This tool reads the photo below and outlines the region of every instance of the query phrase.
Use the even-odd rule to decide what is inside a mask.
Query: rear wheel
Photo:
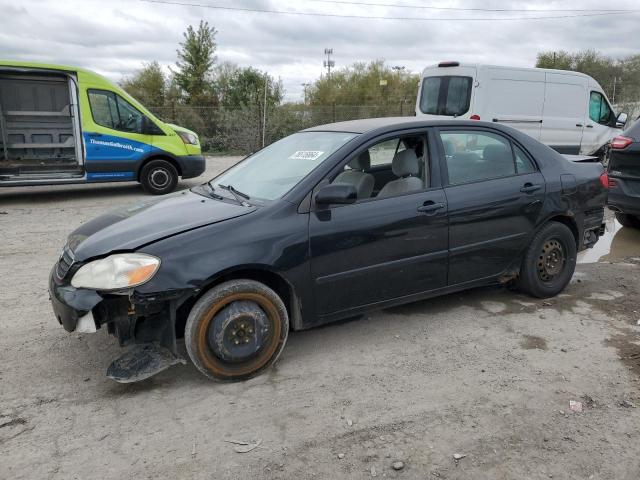
[[[534,297],[543,298],[554,296],[561,292],[569,282],[575,270],[577,249],[575,237],[569,228],[563,224],[556,222],[550,222],[542,227],[534,236],[525,254],[517,284],[520,290]]]
[[[189,356],[200,372],[214,380],[225,381],[234,381],[246,379],[259,374],[275,362],[283,349],[288,336],[289,320],[285,305],[275,292],[262,283],[251,280],[232,280],[218,285],[203,295],[196,303],[192,309],[187,320],[185,330],[185,342]]]
[[[615,215],[616,218],[620,224],[626,227],[636,228],[640,228],[640,217],[632,215],[619,212],[616,212]]]
[[[166,194],[172,192],[175,188],[178,182],[178,172],[174,165],[165,160],[157,159],[149,162],[144,166],[140,174],[140,182],[146,192],[156,195]]]

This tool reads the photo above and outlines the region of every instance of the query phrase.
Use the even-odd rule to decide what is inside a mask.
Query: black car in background
[[[640,228],[640,119],[635,122],[619,136],[615,137],[610,143],[608,170],[609,184],[608,207],[615,212],[616,218],[624,226]]]
[[[593,246],[601,234],[608,179],[600,164],[570,162],[550,148],[507,126],[473,121],[425,121],[412,117],[358,120],[315,127],[293,134],[255,153],[203,185],[106,214],[88,222],[73,232],[51,273],[49,287],[55,316],[67,331],[93,332],[103,327],[129,347],[106,371],[110,377],[123,382],[143,379],[180,360],[175,340],[183,334],[190,359],[203,374],[218,380],[240,380],[256,375],[273,363],[283,349],[290,329],[301,330],[364,312],[484,285],[512,283],[534,297],[550,297],[562,291],[574,273],[577,251]]]

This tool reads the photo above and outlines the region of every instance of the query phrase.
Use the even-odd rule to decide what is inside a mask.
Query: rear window
[[[440,77],[427,77],[423,78],[420,105],[421,113],[433,115],[452,116],[456,117],[464,114],[469,110],[472,86],[472,78],[461,76],[444,76]]]

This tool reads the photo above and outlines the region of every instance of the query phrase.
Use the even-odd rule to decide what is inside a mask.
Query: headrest
[[[365,150],[357,157],[352,160],[349,165],[353,170],[364,171],[368,171],[370,168],[370,157],[369,150]]]
[[[419,162],[415,152],[413,149],[406,149],[396,154],[393,159],[392,164],[392,172],[398,177],[415,176],[419,174],[420,170]]]
[[[490,144],[483,148],[483,159],[486,161],[506,161],[513,162],[511,150],[507,146],[500,144]]]

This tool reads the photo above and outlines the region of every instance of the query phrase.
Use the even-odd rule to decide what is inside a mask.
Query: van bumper
[[[205,171],[206,167],[206,161],[204,155],[188,155],[176,157],[176,159],[180,165],[182,179],[187,179],[196,177],[201,175]]]

